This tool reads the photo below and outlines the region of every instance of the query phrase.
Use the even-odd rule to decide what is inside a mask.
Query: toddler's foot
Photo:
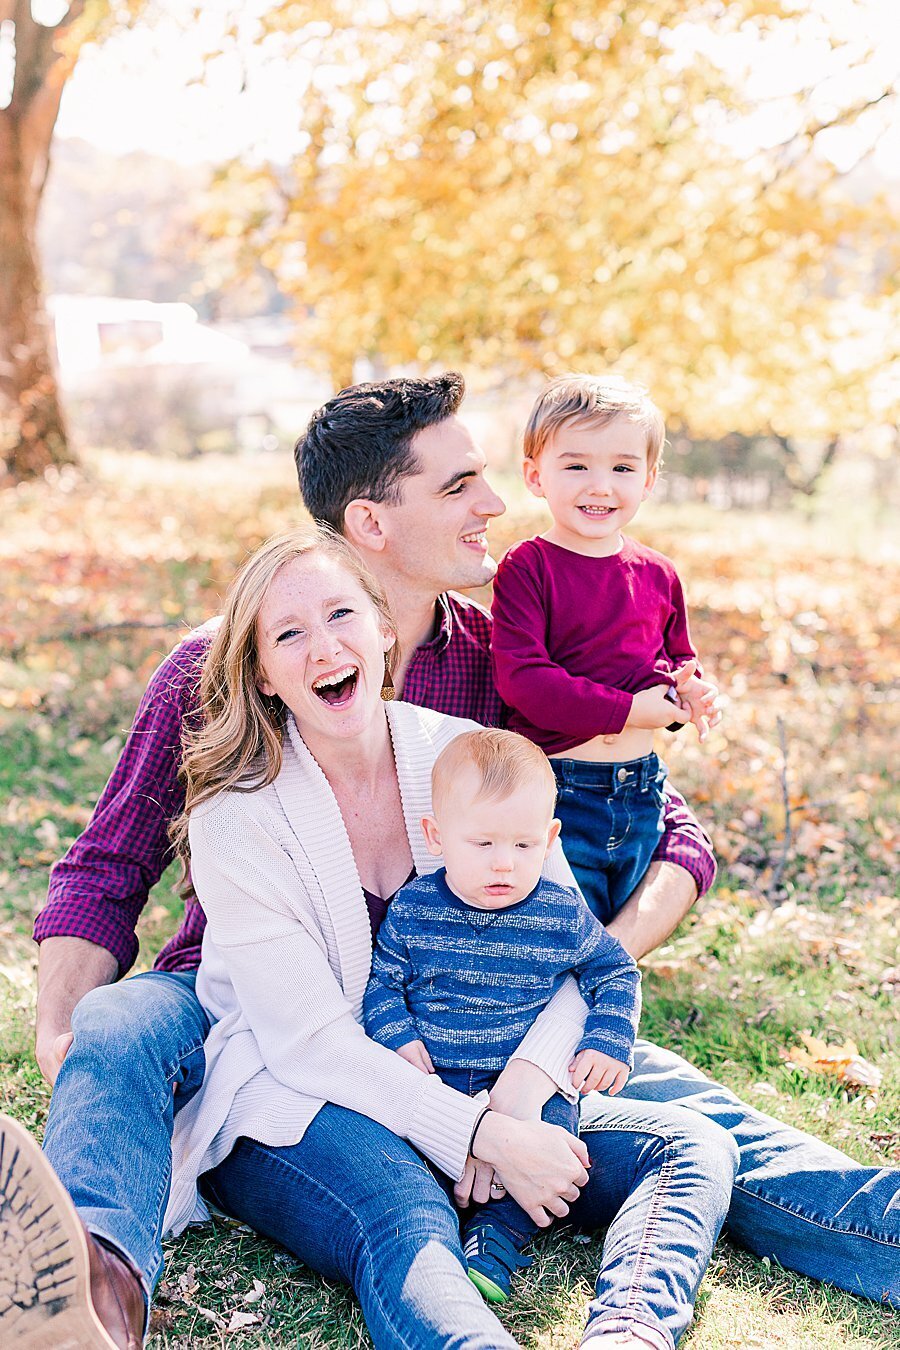
[[[505,1302],[509,1297],[512,1277],[516,1270],[528,1267],[531,1263],[531,1259],[522,1255],[514,1245],[507,1231],[484,1220],[477,1219],[464,1231],[463,1246],[468,1275],[487,1301],[491,1303]]]

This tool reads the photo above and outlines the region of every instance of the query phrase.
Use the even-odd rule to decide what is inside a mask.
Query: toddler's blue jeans
[[[663,830],[663,790],[667,774],[666,766],[654,754],[624,763],[598,763],[551,757],[558,788],[556,814],[562,823],[561,841],[564,852],[588,906],[604,925],[618,912],[648,868]]]

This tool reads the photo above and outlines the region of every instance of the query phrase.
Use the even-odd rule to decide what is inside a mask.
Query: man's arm
[[[115,980],[131,966],[137,953],[136,923],[151,890],[171,858],[167,826],[183,807],[183,792],[178,781],[183,718],[195,705],[200,670],[210,637],[207,631],[187,637],[154,673],[140,704],[125,746],[86,828],[52,871],[47,903],[36,919],[33,936],[41,945],[35,1052],[42,1070],[52,1083],[67,1049],[72,1011],[81,997],[91,989]]]
[[[39,956],[35,1054],[42,1073],[52,1087],[71,1042],[71,1018],[75,1007],[85,993],[96,987],[111,983],[117,978],[119,966],[115,957],[103,947],[77,937],[51,937],[42,942]]]
[[[608,932],[616,938],[637,962],[665,941],[688,913],[698,897],[698,889],[693,875],[683,867],[669,862],[654,861],[637,887],[622,908],[606,926]]]

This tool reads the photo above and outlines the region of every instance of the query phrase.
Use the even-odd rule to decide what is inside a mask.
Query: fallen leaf
[[[226,1329],[229,1332],[237,1331],[249,1326],[259,1324],[261,1320],[257,1314],[236,1310],[232,1314]]]
[[[839,1046],[833,1046],[807,1033],[801,1033],[802,1046],[780,1052],[790,1067],[834,1077],[848,1088],[864,1089],[873,1097],[881,1083],[882,1071],[862,1057],[853,1041],[848,1041]]]

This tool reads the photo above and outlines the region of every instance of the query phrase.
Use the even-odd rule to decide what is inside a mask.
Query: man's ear
[[[421,826],[428,851],[434,856],[439,856],[443,853],[438,824],[433,816],[424,816],[421,821]]]
[[[545,858],[559,837],[561,829],[561,821],[555,818],[551,821],[548,833],[547,848],[545,854]]]
[[[525,458],[523,464],[523,476],[526,487],[533,495],[539,498],[546,497],[540,481],[539,461],[532,458]]]
[[[385,546],[386,538],[381,527],[379,504],[370,500],[357,498],[351,501],[345,508],[343,533],[345,538],[361,550],[380,552]]]
[[[651,495],[656,483],[658,475],[658,463],[648,472],[642,495],[642,500],[646,499]]]

